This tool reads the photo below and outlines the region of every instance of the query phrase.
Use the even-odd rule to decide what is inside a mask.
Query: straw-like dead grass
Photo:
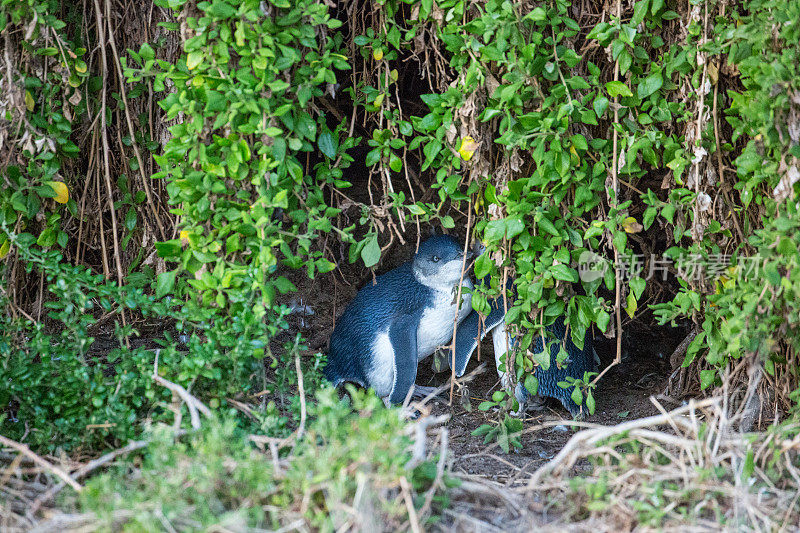
[[[800,425],[796,420],[773,425],[764,431],[746,434],[738,429],[742,412],[728,417],[723,397],[695,401],[669,412],[612,426],[591,426],[576,433],[560,453],[519,486],[504,485],[478,477],[454,474],[449,470],[459,459],[448,452],[447,429],[439,425],[443,420],[423,418],[409,429],[409,435],[427,434],[427,445],[413,447],[436,465],[433,481],[427,491],[414,491],[405,477],[389,488],[380,477],[363,477],[359,490],[336,504],[348,517],[338,525],[357,530],[367,527],[380,531],[402,526],[404,530],[493,531],[567,530],[592,531],[792,531],[800,520]],[[37,509],[59,479],[52,469],[14,449],[6,449],[1,456],[5,465],[0,472],[0,527],[5,531],[92,531],[130,520],[134,508],[123,508],[101,518],[78,508],[59,508],[50,501]],[[299,509],[308,501],[298,486],[297,502],[280,511],[286,532],[314,529]],[[80,481],[88,462],[50,457],[41,459]],[[279,474],[290,468],[291,456],[279,458],[266,448],[263,460],[271,463]],[[435,521],[425,525],[435,507],[430,504],[437,493],[450,501]],[[401,519],[386,523],[379,510],[386,506],[401,510]],[[191,530],[189,523],[177,530]]]
[[[741,415],[727,416],[723,398],[714,397],[654,416],[609,427],[595,427],[578,432],[554,459],[536,472],[522,492],[530,494],[542,491],[566,520],[587,520],[605,530],[708,530],[786,531],[795,529],[800,520],[800,458],[800,424],[794,421],[774,425],[762,432],[745,433],[738,430]],[[578,474],[575,466],[586,461],[592,466]]]

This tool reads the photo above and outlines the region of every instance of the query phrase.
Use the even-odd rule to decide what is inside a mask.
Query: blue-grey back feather
[[[430,297],[431,290],[415,280],[412,269],[412,263],[408,262],[393,270],[376,278],[375,283],[370,282],[360,290],[339,319],[331,336],[327,364],[324,371],[326,378],[336,386],[343,382],[350,381],[368,387],[366,372],[372,358],[372,345],[377,331],[386,330],[395,319],[408,315],[412,315],[425,306]]]
[[[557,383],[566,381],[567,376],[577,379],[582,380],[585,372],[595,372],[596,368],[592,345],[591,331],[587,330],[584,339],[584,346],[582,350],[575,345],[570,335],[566,337],[565,348],[568,355],[568,363],[559,368],[556,362],[561,343],[565,340],[566,328],[563,317],[558,317],[554,323],[545,328],[549,335],[544,338],[537,336],[533,339],[530,350],[534,353],[542,353],[545,343],[551,343],[550,350],[550,367],[547,371],[540,367],[536,367],[534,374],[538,381],[538,395],[558,399],[567,410],[573,415],[578,414],[581,406],[574,403],[571,397],[573,387],[561,388]],[[517,400],[521,403],[527,400],[529,393],[522,384],[516,394],[523,396]]]

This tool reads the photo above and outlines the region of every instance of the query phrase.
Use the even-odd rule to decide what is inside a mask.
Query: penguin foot
[[[514,395],[519,405],[519,410],[510,414],[513,416],[518,417],[523,415],[528,411],[539,411],[545,409],[547,398],[539,395],[531,395],[521,383],[518,383],[515,388]]]
[[[415,384],[412,391],[412,399],[424,399],[429,396],[438,396],[442,392],[439,387],[435,387],[421,386]]]

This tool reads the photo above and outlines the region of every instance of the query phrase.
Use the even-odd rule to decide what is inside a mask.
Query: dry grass
[[[756,433],[743,433],[738,429],[743,413],[730,418],[726,413],[724,398],[716,397],[697,402],[692,400],[686,406],[648,418],[626,422],[616,426],[591,428],[578,432],[554,459],[535,473],[522,491],[527,494],[543,491],[565,517],[572,520],[587,519],[602,525],[601,530],[708,530],[785,531],[794,529],[800,520],[800,474],[798,454],[800,450],[800,424],[787,422]],[[587,462],[593,466],[580,474],[576,473],[576,465]]]
[[[792,420],[752,434],[738,430],[743,413],[727,416],[725,399],[716,397],[690,403],[669,412],[612,426],[592,426],[577,432],[555,458],[517,485],[503,485],[478,477],[450,473],[451,466],[460,460],[448,452],[447,429],[438,420],[424,418],[409,427],[409,435],[426,434],[424,453],[426,460],[437,456],[435,480],[427,492],[414,493],[405,477],[389,490],[377,479],[364,477],[352,500],[342,499],[336,507],[347,510],[348,519],[337,523],[349,529],[371,528],[381,531],[399,527],[405,530],[490,531],[571,530],[592,531],[792,531],[800,519],[800,424]],[[91,513],[55,507],[49,497],[57,485],[52,466],[56,465],[74,479],[83,479],[96,465],[104,467],[112,461],[80,461],[67,458],[46,457],[47,467],[15,448],[5,449],[0,457],[5,465],[0,472],[0,528],[4,531],[92,531],[131,516],[128,508],[101,519]],[[310,530],[299,507],[292,505],[281,511],[286,531]],[[424,527],[433,510],[432,498],[445,490],[450,501],[434,526]],[[293,457],[279,457],[271,445],[263,451],[263,461],[272,463],[278,473],[287,472]],[[379,510],[383,504],[405,507],[405,521],[384,522]],[[111,460],[118,460],[124,453],[112,452]],[[366,493],[372,494],[369,505],[364,504]],[[307,500],[298,493],[298,503]],[[461,483],[453,488],[453,478]]]

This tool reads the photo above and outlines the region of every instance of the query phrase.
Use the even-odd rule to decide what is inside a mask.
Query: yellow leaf
[[[86,72],[87,70],[87,66],[85,62],[80,60],[75,62],[74,67],[77,72],[82,74]]]
[[[465,136],[462,141],[461,146],[458,151],[459,154],[464,161],[469,161],[473,156],[480,144],[475,141],[471,136]]]
[[[0,248],[0,259],[3,259],[8,253],[10,249],[10,240],[6,240]]]
[[[397,81],[399,76],[398,71],[397,69],[392,69],[389,74],[390,78],[393,82],[396,82]]]
[[[712,85],[717,85],[719,76],[719,72],[718,67],[715,61],[711,61],[708,65],[707,70],[709,77],[711,81]]]
[[[384,55],[382,49],[378,48],[373,50],[373,57],[376,61],[380,61],[383,57]]]
[[[377,95],[373,103],[374,107],[380,107],[385,97],[385,93],[382,93]]]
[[[28,111],[33,111],[35,103],[31,93],[29,92],[31,91],[26,91],[25,94],[25,101],[26,107]]]
[[[185,230],[181,230],[183,231],[180,231],[179,237],[183,244],[189,243],[188,242],[188,232]]]
[[[622,222],[622,227],[626,233],[637,233],[643,230],[643,226],[633,217],[628,217]]]
[[[47,184],[53,189],[56,194],[54,198],[55,201],[62,204],[66,204],[69,199],[69,192],[68,188],[65,183],[58,181],[48,181]]]
[[[187,67],[190,71],[195,68],[201,64],[203,59],[203,55],[201,51],[193,51],[188,54],[187,59]]]
[[[479,194],[474,204],[475,213],[479,215],[484,205],[484,200],[483,196]]]
[[[629,292],[627,296],[627,305],[624,309],[630,318],[633,318],[638,307],[638,303],[635,297],[632,292]]]
[[[573,155],[578,156],[577,152],[574,146],[570,146],[570,153]]]

